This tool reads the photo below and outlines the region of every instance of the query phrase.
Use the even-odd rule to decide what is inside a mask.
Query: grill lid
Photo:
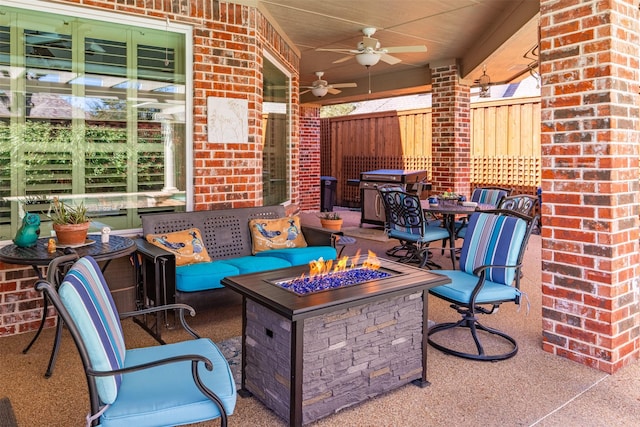
[[[361,173],[361,180],[366,181],[389,182],[413,182],[422,180],[426,178],[427,174],[426,170],[417,170],[419,171],[396,169],[381,169],[364,172]]]

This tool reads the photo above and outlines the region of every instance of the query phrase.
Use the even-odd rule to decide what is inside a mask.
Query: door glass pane
[[[262,123],[264,143],[263,154],[263,205],[276,205],[288,201],[290,197],[290,152],[289,145],[290,137],[289,124],[290,116],[289,94],[290,78],[265,58],[263,74],[263,88],[264,94]]]

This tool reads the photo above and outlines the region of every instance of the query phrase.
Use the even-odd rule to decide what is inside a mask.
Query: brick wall
[[[541,0],[541,30],[542,122],[541,126],[543,210],[546,226],[542,229],[543,343],[545,350],[610,373],[638,358],[640,350],[640,311],[638,227],[638,168],[640,121],[638,89],[639,75],[640,35],[638,5],[636,0],[586,1]]]
[[[38,275],[31,267],[27,268],[20,266],[11,266],[0,262],[0,336],[12,335],[38,329],[42,315],[42,296],[33,288]],[[55,310],[50,306],[46,326],[50,327],[55,325]]]
[[[301,107],[300,112],[300,173],[298,183],[299,195],[300,193],[299,203],[300,209],[304,211],[320,211],[320,202],[318,196],[318,189],[321,174],[320,167],[321,163],[320,152],[320,128],[319,107]]]
[[[264,52],[267,51],[291,72],[294,91],[291,99],[294,104],[291,112],[293,133],[291,138],[292,176],[301,178],[292,181],[292,202],[297,205],[299,196],[298,181],[307,185],[313,178],[304,178],[305,171],[300,175],[297,91],[299,62],[298,54],[256,8],[213,0],[167,0],[163,1],[117,0],[59,0],[55,2],[117,13],[171,21],[193,26],[193,104],[194,208],[200,210],[262,205],[262,69]],[[0,266],[0,336],[29,331],[36,328],[41,311],[41,299],[31,291],[34,279],[30,267]],[[228,144],[208,141],[207,124],[207,100],[210,96],[247,99],[249,107],[249,141]],[[305,187],[305,204],[312,206],[319,205],[319,185],[315,190]]]
[[[432,68],[432,182],[434,183],[433,192],[440,193],[450,189],[459,194],[470,196],[470,88],[461,84],[458,74],[458,67],[453,65]]]

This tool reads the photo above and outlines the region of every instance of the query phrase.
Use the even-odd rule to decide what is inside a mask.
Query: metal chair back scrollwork
[[[449,234],[447,230],[442,227],[438,220],[431,223],[426,220],[419,196],[413,193],[409,193],[397,186],[379,186],[378,190],[385,210],[385,230],[388,236],[399,240],[401,244],[387,251],[387,255],[399,258],[399,262],[416,262],[422,267],[426,266],[440,268],[440,266],[430,261],[428,247],[431,242],[448,238]]]
[[[508,210],[518,212],[530,216],[534,216],[538,202],[538,197],[522,194],[516,195],[504,197],[500,202],[497,208],[500,210]]]

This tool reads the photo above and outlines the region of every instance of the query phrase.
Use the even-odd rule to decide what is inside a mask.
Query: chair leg
[[[514,338],[501,331],[482,325],[472,313],[464,311],[462,319],[457,322],[450,322],[437,324],[431,327],[428,331],[428,343],[433,347],[445,353],[459,357],[473,360],[484,361],[493,361],[504,360],[515,356],[518,350],[518,346]],[[445,346],[432,340],[431,336],[437,333],[459,327],[468,328],[476,347],[477,353],[465,353]],[[487,355],[481,342],[477,332],[479,330],[483,331],[500,338],[511,344],[511,350],[502,354],[492,355]]]
[[[428,247],[424,247],[420,252],[419,254],[420,262],[419,266],[422,268],[426,267],[430,269],[430,270],[435,269],[443,269],[440,265],[429,259],[430,255],[430,253]]]
[[[392,248],[386,251],[387,255],[396,257],[398,262],[404,263],[415,262],[420,262],[421,260],[419,250],[419,248],[413,243],[401,240],[399,245]]]
[[[444,239],[443,238],[442,243],[441,255],[444,255],[446,248],[447,243],[450,242],[450,239]]]
[[[408,249],[406,245],[401,244],[391,248],[386,251],[386,255],[398,258],[405,258],[407,254]]]

